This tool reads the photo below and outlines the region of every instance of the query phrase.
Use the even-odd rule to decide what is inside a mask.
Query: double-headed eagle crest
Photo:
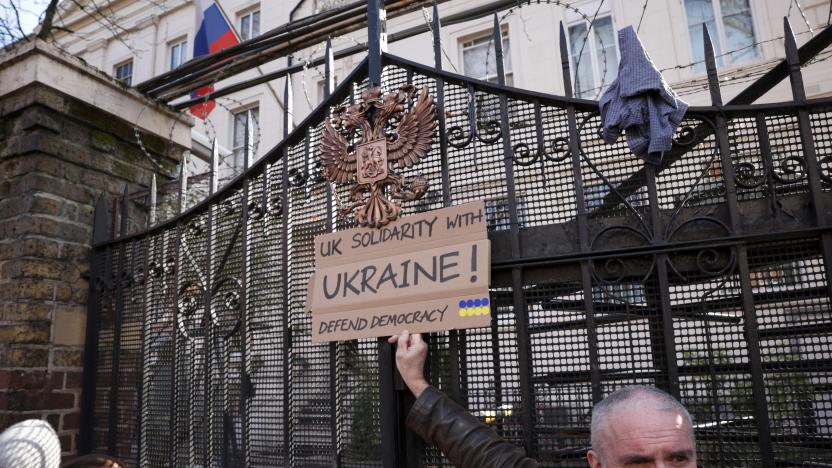
[[[379,228],[397,219],[401,212],[400,202],[420,199],[428,190],[428,181],[421,174],[409,179],[394,172],[394,164],[409,169],[428,153],[436,124],[434,100],[424,87],[418,92],[414,85],[406,85],[383,96],[379,87],[374,87],[362,92],[363,103],[340,107],[333,110],[332,118],[324,126],[320,148],[324,179],[334,183],[354,183],[347,204],[337,207],[342,218],[355,211],[355,220],[361,226]]]

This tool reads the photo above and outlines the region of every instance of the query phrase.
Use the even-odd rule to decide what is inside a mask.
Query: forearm
[[[457,467],[538,467],[537,462],[525,456],[523,450],[504,440],[490,428],[433,387],[426,387],[411,410],[407,422],[408,426],[423,438],[426,442],[436,445]]]

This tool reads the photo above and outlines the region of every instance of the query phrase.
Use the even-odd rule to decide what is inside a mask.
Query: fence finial
[[[497,13],[493,14],[493,39],[495,54],[495,60],[497,71],[498,84],[505,85],[504,60],[504,52],[502,46],[502,37],[501,30]]]
[[[210,180],[209,195],[214,193],[218,190],[219,176],[218,170],[219,166],[219,147],[216,136],[212,140],[211,156],[210,165]]]
[[[564,97],[572,97],[573,95],[569,57],[565,28],[562,21],[559,23],[559,44],[564,92]]]
[[[706,25],[704,23],[702,27],[703,35],[705,62],[711,99],[714,106],[720,106],[723,104],[721,95],[718,72],[716,65],[714,49],[709,31]]]
[[[148,220],[147,227],[150,227],[156,223],[156,215],[157,193],[157,187],[156,176],[154,172],[151,176],[149,185],[148,206]]]
[[[108,231],[111,225],[109,214],[107,207],[108,203],[106,194],[103,191],[98,197],[95,206],[94,212],[93,235],[93,244],[105,242],[112,237]]]
[[[432,26],[432,33],[434,57],[434,63],[437,68],[441,69],[441,25],[438,10],[438,6],[435,0],[432,7],[432,16],[431,20]]]
[[[293,128],[293,96],[291,79],[291,75],[287,74],[284,85],[284,116],[283,137],[286,138]]]
[[[178,211],[180,215],[185,210],[186,206],[187,184],[187,166],[190,152],[185,151],[182,156],[182,157],[179,169],[179,183],[178,206]]]
[[[789,22],[788,17],[784,17],[784,32],[786,60],[788,65],[789,75],[792,92],[793,100],[799,103],[803,103],[806,99],[806,94],[802,74],[799,54],[794,34]]]
[[[254,125],[249,111],[247,113],[245,127],[244,150],[244,172],[250,168],[253,160],[254,131]]]
[[[127,234],[129,213],[129,200],[130,196],[129,191],[129,186],[125,184],[121,201],[120,218],[120,222],[119,237],[123,237]]]
[[[796,39],[789,21],[788,17],[784,17],[783,21],[784,27],[784,35],[786,59],[791,69],[795,67],[799,69],[800,65],[798,50],[796,43]]]
[[[334,65],[334,60],[331,42],[331,38],[328,36],[326,41],[325,58],[325,80],[324,93],[325,99],[329,98],[334,88],[334,77],[333,73]]]

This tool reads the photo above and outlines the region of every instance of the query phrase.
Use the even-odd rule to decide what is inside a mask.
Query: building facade
[[[829,17],[829,4],[820,0],[804,1],[799,9],[789,1],[751,0],[680,0],[653,2],[588,0],[571,2],[540,2],[500,12],[506,62],[507,83],[520,88],[556,94],[563,94],[558,47],[558,28],[561,21],[567,29],[571,66],[575,73],[573,88],[578,96],[596,100],[616,76],[619,55],[616,31],[630,25],[638,29],[642,41],[657,67],[682,98],[692,104],[709,104],[701,38],[702,25],[708,26],[713,37],[726,101],[783,58],[782,18],[788,15],[800,45],[825,26]],[[83,9],[68,1],[60,14],[60,25],[75,33],[56,33],[58,43],[71,53],[132,86],[171,70],[192,58],[195,29],[195,3],[191,0],[118,0],[99,11],[92,4]],[[226,179],[240,172],[245,122],[255,122],[258,129],[257,155],[262,155],[282,138],[282,79],[219,99],[208,120],[198,120],[192,132],[194,153],[206,157],[210,139],[217,138],[224,156],[220,169]],[[443,69],[477,78],[493,80],[496,73],[491,35],[492,17],[442,27]],[[221,0],[217,2],[241,39],[249,39],[278,26],[345,3],[337,0],[262,1],[250,0]],[[324,86],[323,66],[310,67],[292,76],[294,122],[298,122],[323,100]],[[389,52],[424,64],[434,64],[429,32],[389,44]],[[824,78],[831,68],[823,56],[804,71],[808,97],[820,97],[832,94],[832,82]],[[432,12],[424,9],[387,21],[388,34],[427,23]],[[440,18],[489,4],[485,0],[452,0],[439,4]],[[285,57],[216,84],[218,88],[286,67]],[[363,29],[331,40],[335,51],[365,42]],[[360,54],[336,60],[335,81],[349,73],[364,57]],[[324,43],[295,54],[294,63],[311,61],[324,55]],[[762,101],[775,102],[791,99],[787,81],[768,93]]]

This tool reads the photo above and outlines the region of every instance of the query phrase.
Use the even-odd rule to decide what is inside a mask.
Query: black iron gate
[[[795,102],[779,105],[722,105],[711,46],[705,39],[712,107],[692,107],[660,167],[645,165],[622,144],[601,144],[596,102],[572,98],[564,32],[560,31],[566,98],[528,92],[505,86],[500,40],[493,42],[499,83],[477,81],[381,53],[372,39],[369,56],[311,115],[270,152],[238,178],[174,220],[135,234],[126,234],[128,205],[121,210],[121,237],[108,242],[106,203],[97,208],[87,352],[82,450],[105,451],[142,466],[448,466],[441,454],[403,429],[409,394],[394,377],[391,349],[383,340],[362,340],[325,345],[310,343],[310,319],[304,311],[307,282],[313,267],[312,239],[323,232],[352,227],[332,214],[336,197],[345,198],[345,188],[325,185],[316,157],[322,124],[332,106],[353,102],[371,80],[390,90],[406,83],[427,87],[436,98],[439,123],[431,153],[420,169],[433,185],[421,202],[405,207],[405,214],[485,199],[492,249],[492,327],[431,335],[430,380],[546,466],[584,466],[591,406],[614,388],[631,384],[657,385],[681,399],[695,417],[700,462],[706,466],[823,466],[832,463],[832,385],[830,284],[832,185],[832,99],[805,101],[799,68],[832,33],[823,31],[799,53],[787,25],[785,65],[774,69],[762,89],[789,75]],[[371,16],[370,38],[378,37],[378,19]]]

